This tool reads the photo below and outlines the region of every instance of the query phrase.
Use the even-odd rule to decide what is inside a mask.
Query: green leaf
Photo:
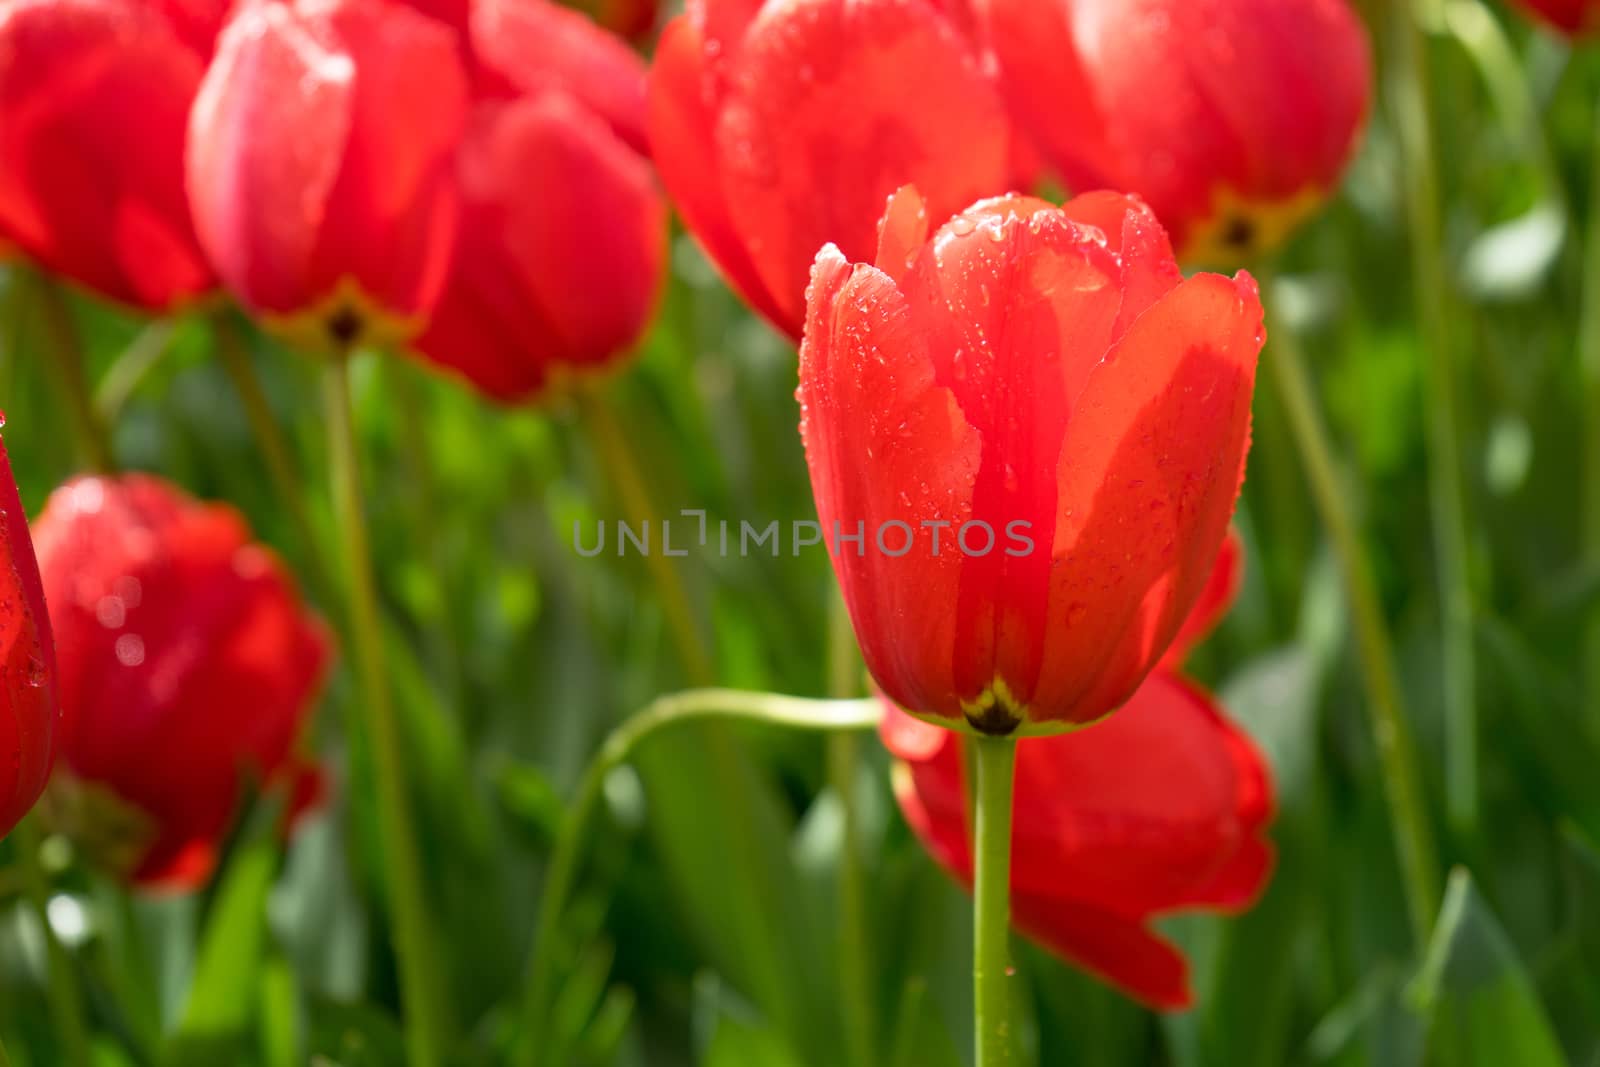
[[[907,981],[900,999],[891,1047],[890,1067],[962,1067],[963,1059],[950,1036],[929,993],[927,982],[919,976]]]
[[[1475,888],[1470,874],[1460,867],[1452,873],[1443,906],[1412,994],[1424,1018],[1431,1019],[1428,1046],[1452,1051],[1459,1067],[1569,1067],[1532,981],[1503,930]]]
[[[704,1050],[699,1060],[700,1067],[805,1067],[805,1063],[778,1033],[755,1018],[718,979],[708,975],[697,981],[695,986],[697,1022]]]

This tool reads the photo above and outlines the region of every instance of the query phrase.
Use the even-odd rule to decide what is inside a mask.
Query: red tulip
[[[658,46],[650,82],[650,136],[657,168],[687,225],[740,294],[779,328],[797,339],[804,321],[806,279],[811,261],[823,243],[834,242],[852,261],[870,258],[885,199],[903,184],[916,183],[936,216],[944,218],[980,197],[1005,191],[1012,138],[998,96],[960,35],[928,0],[807,0],[762,4],[757,0],[699,0],[666,28]]]
[[[0,667],[5,685],[0,715],[0,836],[4,837],[31,808],[41,794],[50,771],[59,709],[55,655],[43,591],[26,521],[4,447],[0,441]]]
[[[181,22],[169,18],[178,5],[159,6],[130,0],[0,0],[0,230],[43,268],[61,274],[113,300],[157,311],[170,310],[213,286],[213,274],[196,241],[184,193],[182,165],[187,117],[205,64],[206,21],[201,7],[187,8]]]
[[[1017,753],[1011,884],[1013,921],[1029,937],[1156,1009],[1183,1009],[1193,1002],[1185,961],[1177,949],[1149,928],[1150,920],[1184,909],[1243,911],[1259,896],[1270,874],[1274,851],[1261,835],[1273,812],[1273,789],[1267,764],[1246,735],[1230,724],[1208,694],[1164,664],[1112,718],[1076,733],[1021,741]],[[940,865],[969,888],[973,877],[962,738],[886,707],[882,739],[903,762],[895,768],[895,793],[909,824]],[[1231,593],[1216,584],[1186,631],[1197,640],[1214,620]],[[1235,541],[1219,560],[1219,575],[1237,555]]]
[[[442,298],[416,348],[430,362],[455,369],[490,397],[509,402],[524,399],[541,389],[554,373],[603,365],[634,345],[650,321],[664,276],[666,213],[647,162],[637,149],[643,145],[644,68],[641,59],[584,16],[544,0],[484,0],[474,8],[472,42],[481,91],[459,153],[457,169],[463,204],[459,242]]]
[[[92,798],[91,815],[103,818],[110,810],[126,816],[108,830],[106,823],[86,828],[100,834],[134,831],[117,858],[134,881],[149,886],[192,887],[205,881],[247,786],[280,787],[303,803],[318,780],[315,768],[297,757],[295,750],[330,654],[324,626],[308,612],[278,559],[252,539],[242,517],[229,507],[199,503],[161,480],[134,474],[121,479],[81,478],[57,490],[34,525],[34,537],[58,646],[64,714],[62,796]]]
[[[980,202],[927,237],[928,223],[914,189],[894,197],[884,218],[877,265],[851,264],[831,245],[816,258],[800,372],[802,427],[818,513],[868,666],[884,692],[901,706],[932,721],[998,735],[1051,733],[1094,720],[1126,702],[1174,638],[1203,588],[1237,498],[1247,446],[1256,357],[1263,341],[1257,286],[1248,275],[1181,278],[1161,227],[1140,201],[1107,192],[1081,197],[1061,208],[1021,196]]]
[[[419,331],[443,284],[455,233],[457,204],[452,162],[466,111],[466,86],[454,34],[448,26],[389,0],[268,0],[244,6],[224,31],[193,108],[188,139],[187,182],[199,237],[226,284],[251,310],[303,343],[341,348],[404,341]]]
[[[1600,3],[1595,0],[1515,0],[1519,5],[1529,13],[1567,34],[1575,36],[1600,31]]]
[[[1370,102],[1370,55],[1364,29],[1344,0],[975,0],[980,35],[994,54],[1011,112],[1050,164],[1076,189],[1119,188],[1144,196],[1168,228],[1184,259],[1231,263],[1273,246],[1314,210],[1337,182],[1353,151]]]

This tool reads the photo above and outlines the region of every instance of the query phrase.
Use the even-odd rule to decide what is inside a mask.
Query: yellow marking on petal
[[[1328,196],[1326,190],[1312,185],[1289,197],[1273,201],[1248,200],[1227,187],[1217,189],[1212,198],[1213,211],[1211,216],[1192,227],[1178,257],[1186,263],[1229,270],[1245,266],[1263,254],[1276,248],[1318,210]]]

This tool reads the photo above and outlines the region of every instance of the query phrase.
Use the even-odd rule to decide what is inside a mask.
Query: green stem
[[[1414,747],[1402,701],[1387,624],[1380,605],[1372,570],[1333,457],[1333,450],[1316,404],[1304,356],[1293,333],[1278,321],[1271,321],[1265,355],[1269,377],[1275,383],[1304,467],[1312,495],[1342,572],[1367,693],[1369,714],[1397,848],[1412,930],[1419,946],[1426,944],[1439,898],[1437,857],[1424,803]]]
[[[10,1060],[2,1043],[0,1043],[0,1067],[10,1067]]]
[[[172,349],[177,330],[173,321],[164,319],[149,323],[118,356],[103,376],[94,394],[94,406],[98,417],[105,425],[114,425],[133,394],[151,372]]]
[[[402,991],[408,1061],[414,1067],[439,1067],[442,1061],[446,1018],[428,919],[426,896],[410,812],[401,738],[384,667],[381,625],[363,501],[349,377],[349,359],[343,355],[329,358],[325,370],[326,415],[334,508],[342,541],[349,596],[348,615],[352,654],[357,674],[361,723],[372,754],[381,845],[391,897],[390,916]]]
[[[49,371],[55,378],[76,437],[81,460],[90,470],[100,473],[113,473],[116,468],[108,430],[95,407],[85,364],[81,340],[69,308],[58,286],[48,278],[35,274],[35,294],[47,340],[45,359]]]
[[[590,820],[600,803],[608,774],[630,760],[642,742],[662,729],[691,722],[729,719],[752,721],[789,728],[823,731],[868,730],[876,728],[881,712],[875,700],[819,700],[719,689],[698,689],[662,696],[626,720],[609,735],[587,767],[555,841],[536,922],[533,960],[527,988],[527,1040],[520,1046],[519,1064],[535,1064],[547,1017],[556,955],[553,950],[559,923],[576,878]]]
[[[977,1067],[1002,1067],[1012,1062],[1009,937],[1013,788],[1017,743],[1014,739],[979,736],[974,740],[976,773],[974,933],[974,1017]]]
[[[856,789],[860,759],[860,739],[850,732],[831,733],[826,740],[829,783],[841,806],[842,830],[837,876],[841,972],[840,987],[848,1054],[855,1067],[872,1067],[877,1062],[868,929]],[[828,696],[839,700],[853,696],[859,690],[860,660],[856,640],[842,593],[835,584],[830,590],[828,620]]]
[[[1436,571],[1441,607],[1447,811],[1456,831],[1469,838],[1476,832],[1479,814],[1478,743],[1472,591],[1461,467],[1462,451],[1458,424],[1457,377],[1448,320],[1450,298],[1442,257],[1439,193],[1428,72],[1427,44],[1420,25],[1417,3],[1399,5],[1393,88],[1396,126],[1400,143],[1420,340],[1425,352],[1424,377],[1429,489]]]
[[[580,390],[577,395],[582,418],[587,423],[610,482],[630,518],[649,523],[655,516],[655,507],[631,447],[608,401],[596,391]],[[690,683],[699,686],[709,685],[715,678],[712,658],[698,626],[690,599],[680,574],[669,558],[662,552],[645,552],[644,556],[659,596],[667,624]]]
[[[73,959],[55,933],[48,915],[50,886],[40,858],[41,836],[36,815],[24,819],[15,829],[15,845],[28,896],[44,935],[47,953],[47,995],[53,1030],[61,1045],[62,1063],[67,1067],[89,1067],[91,1062],[89,1033],[83,997]]]
[[[306,496],[288,439],[274,414],[250,352],[229,312],[220,311],[212,317],[213,335],[217,352],[241,402],[277,497],[293,526],[312,585],[321,593],[332,594],[306,505]]]
[[[1600,99],[1596,102],[1594,118],[1594,139],[1591,151],[1591,183],[1585,239],[1584,270],[1578,348],[1583,385],[1584,409],[1584,446],[1582,454],[1582,560],[1591,571],[1600,572]],[[1584,633],[1584,695],[1588,724],[1593,735],[1600,740],[1600,613],[1594,613]]]

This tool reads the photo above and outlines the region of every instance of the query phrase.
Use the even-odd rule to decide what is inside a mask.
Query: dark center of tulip
[[[1256,226],[1253,220],[1246,216],[1234,215],[1226,220],[1221,233],[1222,242],[1230,249],[1243,253],[1253,249],[1256,239]]]
[[[1022,708],[1018,707],[1005,686],[1002,684],[985,690],[976,703],[964,705],[965,717],[973,729],[982,734],[995,737],[1009,736],[1020,726],[1024,717]]]
[[[363,320],[358,310],[346,304],[339,307],[328,317],[325,324],[329,337],[338,350],[347,351],[354,347],[361,336],[363,329]]]

